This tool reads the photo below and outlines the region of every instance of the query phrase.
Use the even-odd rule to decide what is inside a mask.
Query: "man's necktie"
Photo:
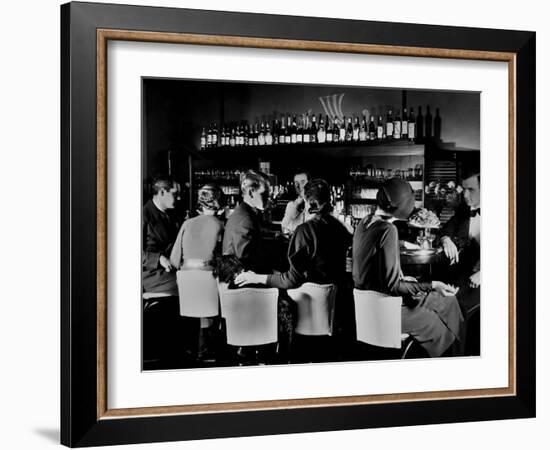
[[[481,215],[480,208],[476,208],[478,209],[474,209],[470,210],[470,217],[474,217],[478,214]]]

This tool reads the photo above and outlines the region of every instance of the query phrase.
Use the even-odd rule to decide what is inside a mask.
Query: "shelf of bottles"
[[[386,116],[362,115],[357,115],[340,118],[319,114],[318,119],[315,114],[288,115],[273,120],[270,125],[269,121],[251,124],[244,120],[222,125],[220,130],[215,122],[203,127],[200,140],[200,149],[267,146],[288,145],[363,143],[371,144],[397,142],[418,143],[423,140],[424,118],[420,113],[415,116],[414,108],[404,108],[402,113],[393,114],[390,109]]]

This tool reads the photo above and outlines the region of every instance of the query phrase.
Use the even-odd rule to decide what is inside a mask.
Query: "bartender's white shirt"
[[[479,213],[474,216],[475,217],[470,217],[469,231],[469,235],[470,239],[475,239],[479,245],[480,243],[480,227],[481,217]],[[478,209],[476,208],[470,208],[473,209]]]

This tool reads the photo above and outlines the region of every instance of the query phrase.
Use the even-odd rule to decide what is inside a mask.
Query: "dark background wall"
[[[167,170],[167,151],[171,150],[174,174],[184,176],[186,161],[183,147],[199,148],[201,128],[213,122],[220,124],[246,120],[251,123],[278,118],[282,115],[307,113],[326,114],[320,99],[342,94],[341,111],[346,116],[365,113],[385,116],[390,108],[394,110],[402,108],[403,91],[394,89],[336,86],[279,85],[265,84],[179,80],[145,79],[144,84],[144,113],[145,139],[143,172],[145,177]],[[478,93],[408,90],[406,94],[406,105],[417,112],[420,105],[425,116],[428,104],[434,117],[437,108],[441,118],[441,140],[436,147],[454,150],[480,150],[480,98]]]

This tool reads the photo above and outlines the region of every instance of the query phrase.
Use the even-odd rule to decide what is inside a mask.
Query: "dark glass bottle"
[[[434,119],[434,137],[437,141],[441,139],[441,129],[442,125],[440,113],[439,108],[436,108],[436,111]]]
[[[402,117],[401,122],[401,136],[403,139],[407,139],[408,135],[408,119],[407,108],[404,108]]]
[[[371,115],[370,119],[368,135],[370,141],[374,141],[375,140],[377,136],[376,132],[376,128],[373,115]]]
[[[410,108],[410,113],[408,119],[408,137],[411,142],[414,142],[416,138],[416,122],[414,112],[414,108]]]
[[[388,139],[392,139],[393,137],[394,128],[392,127],[394,126],[392,112],[391,108],[388,112],[386,122],[386,138]]]
[[[316,122],[316,117],[314,113],[312,116],[312,120],[310,132],[310,142],[312,143],[316,143],[317,141],[317,132],[318,130]]]
[[[422,115],[422,111],[420,105],[418,108],[418,113],[416,117],[416,141],[421,144],[424,140],[424,116]]]
[[[430,106],[427,106],[427,110],[425,118],[425,139],[429,141],[432,137],[432,115],[430,110]]]

